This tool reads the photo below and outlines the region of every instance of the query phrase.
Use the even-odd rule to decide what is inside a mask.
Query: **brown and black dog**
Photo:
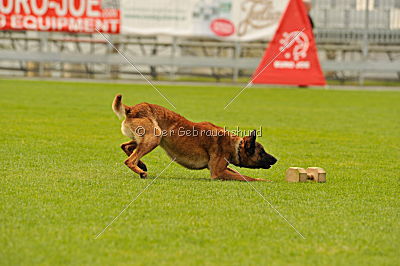
[[[116,95],[111,108],[119,118],[124,118],[121,129],[123,134],[133,140],[126,143],[121,144],[121,148],[129,157],[125,160],[125,164],[142,178],[147,178],[147,167],[140,159],[155,148],[160,145],[172,159],[188,169],[210,169],[212,179],[250,181],[266,181],[262,179],[257,179],[242,175],[236,171],[228,167],[229,163],[242,167],[258,169],[268,169],[277,162],[276,158],[266,152],[262,145],[256,142],[256,131],[243,138],[235,135],[209,122],[195,123],[168,109],[154,104],[142,103],[132,106],[127,106],[121,103],[122,95]]]

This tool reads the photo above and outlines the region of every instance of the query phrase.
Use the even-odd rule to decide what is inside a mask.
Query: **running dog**
[[[266,152],[261,144],[256,141],[256,134],[255,130],[248,136],[242,138],[233,134],[228,131],[209,122],[195,123],[168,109],[154,104],[141,103],[131,107],[121,103],[122,95],[116,95],[111,108],[120,119],[125,118],[122,123],[121,132],[132,140],[121,145],[122,150],[129,156],[124,163],[142,178],[147,178],[147,167],[140,159],[160,145],[171,158],[184,167],[191,169],[209,169],[212,179],[248,181],[265,181],[267,180],[248,177],[228,167],[229,163],[241,167],[256,169],[268,169],[277,162],[276,158]]]

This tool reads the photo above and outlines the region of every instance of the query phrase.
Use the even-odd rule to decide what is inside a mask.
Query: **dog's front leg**
[[[238,175],[242,177],[242,182],[244,177],[245,181],[261,181],[272,182],[269,180],[267,180],[259,178],[253,178],[246,176],[242,175],[238,172],[235,170],[228,167],[227,168],[226,170],[236,175]]]
[[[228,162],[223,158],[211,158],[209,165],[212,180],[213,179],[227,180],[248,181],[266,181],[268,180],[254,178],[243,175],[242,175],[238,172],[228,167]]]
[[[255,181],[268,181],[263,179],[257,178],[253,178],[248,176],[242,175],[238,173],[232,169],[228,168],[227,168],[220,172],[220,173],[216,179],[229,180],[246,181],[250,182]]]

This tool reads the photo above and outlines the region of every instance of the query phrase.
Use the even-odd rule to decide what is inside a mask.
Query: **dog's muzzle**
[[[277,160],[278,161],[275,157],[271,156],[270,155],[270,159],[269,157],[266,163],[265,162],[265,167],[262,168],[266,169],[270,169],[272,165],[276,164]]]

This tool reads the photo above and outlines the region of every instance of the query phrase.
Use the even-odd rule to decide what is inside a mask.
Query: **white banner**
[[[163,34],[173,36],[204,37],[208,37],[232,41],[271,40],[278,25],[281,16],[287,6],[288,0],[145,0],[121,0],[121,33],[126,34],[146,34],[144,35]]]

